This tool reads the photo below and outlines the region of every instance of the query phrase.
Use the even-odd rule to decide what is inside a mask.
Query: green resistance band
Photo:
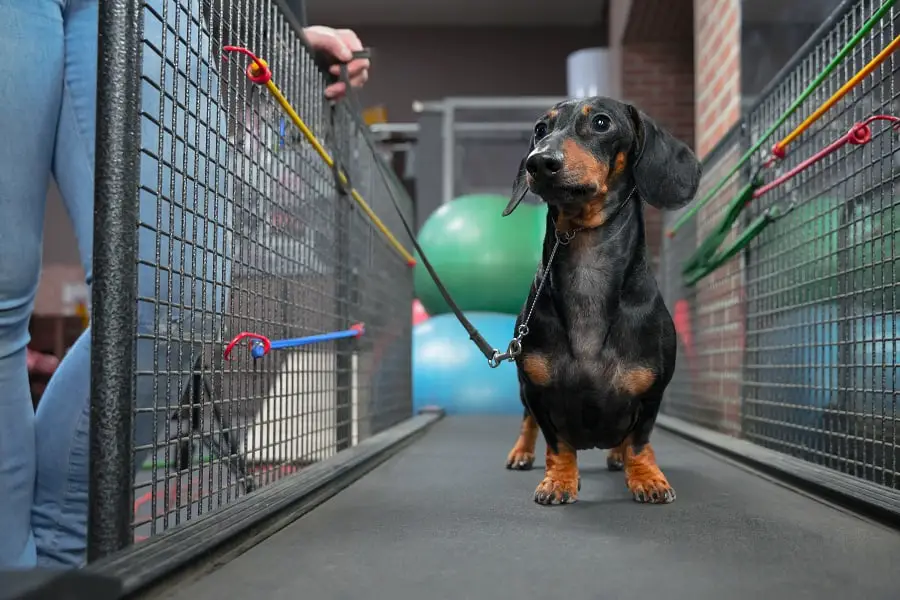
[[[688,260],[682,270],[687,285],[691,287],[715,270],[748,245],[768,224],[764,218],[768,211],[756,218],[740,236],[733,242],[720,251],[718,251],[732,227],[751,200],[754,192],[762,183],[762,179],[757,176],[742,188],[731,200],[725,210],[725,215]]]
[[[743,167],[762,146],[824,81],[836,68],[839,64],[873,28],[891,8],[896,0],[887,0],[881,6],[845,45],[823,70],[795,100],[781,116],[739,160],[727,174],[698,202],[694,203],[692,207],[680,217],[669,231],[669,235],[673,235],[704,206],[717,195],[731,178]]]

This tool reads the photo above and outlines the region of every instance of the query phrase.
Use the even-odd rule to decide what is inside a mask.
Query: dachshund
[[[542,505],[575,503],[581,484],[577,461],[577,450],[607,449],[607,467],[612,471],[624,470],[626,485],[636,502],[671,503],[676,493],[659,467],[649,440],[666,388],[672,378],[676,359],[676,334],[671,315],[665,305],[647,258],[642,200],[661,210],[678,210],[694,199],[701,176],[701,166],[692,150],[635,107],[603,96],[560,102],[535,122],[529,153],[522,160],[504,216],[511,214],[529,190],[549,205],[541,260],[531,291],[515,326],[520,349],[515,357],[524,413],[520,434],[506,461],[508,469],[525,470],[532,468],[538,430],[546,441],[545,473],[533,496]]]

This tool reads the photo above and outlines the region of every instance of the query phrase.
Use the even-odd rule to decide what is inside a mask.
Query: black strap
[[[388,191],[388,194],[404,228],[410,238],[419,257],[442,296],[458,320],[466,330],[470,338],[489,362],[494,358],[496,351],[465,316],[453,299],[441,281],[419,244],[415,234],[404,215],[396,196],[395,190],[402,187],[395,174],[385,165],[383,160],[376,158],[377,169]],[[362,114],[355,96],[355,92],[350,83],[347,63],[341,63],[340,68],[340,80],[344,82],[346,87],[345,101],[349,104],[351,113]],[[367,126],[361,122],[360,131],[374,153],[377,147],[372,139]],[[371,54],[367,51],[353,53],[353,58],[368,58]]]
[[[332,173],[335,187],[339,194],[343,196],[351,196],[350,191],[353,187],[350,177],[349,169],[344,168],[341,149],[337,147],[339,142],[340,137],[337,127],[337,102],[331,102],[329,109],[329,124],[336,150],[333,155]],[[345,174],[342,180],[340,173]]]
[[[333,158],[332,171],[336,188],[341,195],[346,196],[351,196],[350,191],[353,187],[349,169],[345,168],[341,155],[340,148],[335,148],[338,150]],[[337,128],[338,108],[338,102],[330,102],[329,113],[329,124],[336,147],[340,136]],[[346,63],[340,63],[340,73],[337,77],[331,76],[330,78],[332,82],[343,81],[347,89],[349,95],[351,87]],[[368,48],[364,50],[353,52],[352,59],[367,59],[371,57],[371,52]],[[344,176],[343,180],[341,177],[342,172]]]

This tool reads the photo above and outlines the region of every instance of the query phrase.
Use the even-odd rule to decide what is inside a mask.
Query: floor
[[[900,550],[900,534],[797,493],[665,432],[656,431],[653,440],[660,465],[677,491],[678,500],[672,505],[641,505],[630,499],[621,473],[608,473],[601,451],[581,453],[583,488],[576,505],[544,507],[531,500],[542,473],[543,446],[535,471],[513,473],[502,466],[518,431],[518,419],[503,417],[453,418],[444,419],[411,446],[306,516],[218,570],[173,593],[172,600],[220,600],[225,598],[386,600],[533,599],[567,598],[608,600],[648,598],[669,600],[834,599],[897,600],[900,580],[896,567]]]

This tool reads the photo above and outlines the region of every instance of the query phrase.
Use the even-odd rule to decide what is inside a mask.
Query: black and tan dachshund
[[[609,449],[606,462],[610,470],[624,470],[627,487],[638,502],[667,503],[675,500],[675,492],[658,466],[649,440],[666,387],[672,378],[676,359],[676,336],[673,322],[659,291],[646,254],[642,200],[660,209],[678,209],[692,200],[700,183],[701,166],[691,150],[636,108],[605,97],[561,102],[536,121],[530,151],[522,161],[504,217],[513,212],[529,189],[549,205],[541,264],[515,330],[521,335],[521,351],[516,360],[525,413],[519,438],[507,458],[507,469],[531,469],[539,429],[547,444],[545,475],[533,497],[540,504],[575,503],[581,485],[576,451],[596,448]]]

